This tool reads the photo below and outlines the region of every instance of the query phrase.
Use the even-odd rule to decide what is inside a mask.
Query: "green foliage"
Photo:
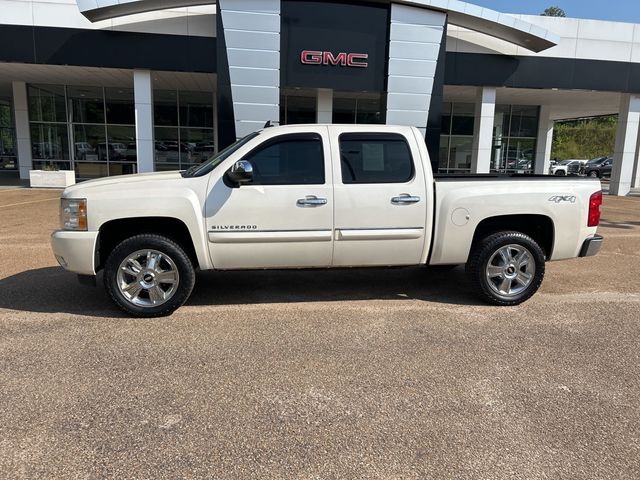
[[[553,6],[544,10],[544,12],[540,15],[544,16],[557,17],[566,17],[566,14],[564,10],[559,7],[555,6]]]
[[[49,162],[49,163],[43,166],[42,169],[44,171],[59,171],[59,166],[56,164],[52,162]]]
[[[572,159],[589,159],[601,156],[613,155],[615,144],[616,131],[618,119],[617,115],[610,116],[561,122],[556,122],[554,129],[554,134],[551,158],[559,160]]]
[[[0,104],[0,127],[8,128],[12,127],[11,110],[10,105]]]

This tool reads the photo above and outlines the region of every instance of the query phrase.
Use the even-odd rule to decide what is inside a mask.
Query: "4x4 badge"
[[[550,197],[548,201],[558,204],[562,202],[568,202],[572,203],[572,204],[576,202],[576,197],[574,196],[568,196],[557,195]]]

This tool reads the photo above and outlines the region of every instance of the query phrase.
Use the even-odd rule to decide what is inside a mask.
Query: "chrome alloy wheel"
[[[176,265],[172,259],[164,253],[151,249],[145,249],[137,251],[126,257],[119,267],[117,277],[117,285],[124,298],[134,305],[142,307],[154,307],[166,303],[176,292],[179,281],[179,273]]]
[[[490,288],[499,295],[506,297],[511,297],[516,296],[524,292],[534,279],[536,268],[535,261],[530,251],[521,245],[515,244],[510,244],[500,248],[492,255],[487,264],[486,271],[486,275]]]

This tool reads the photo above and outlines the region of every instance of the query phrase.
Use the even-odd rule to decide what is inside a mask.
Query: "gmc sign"
[[[341,66],[361,68],[368,68],[368,54],[362,53],[348,53],[342,52],[335,55],[331,52],[327,51],[321,51],[305,50],[301,52],[300,59],[301,63],[307,65],[326,65]]]

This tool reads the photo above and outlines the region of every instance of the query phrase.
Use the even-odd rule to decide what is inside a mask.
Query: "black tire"
[[[566,176],[566,173],[562,170],[557,170],[555,174],[557,176]]]
[[[488,303],[501,306],[513,306],[523,303],[535,294],[543,281],[545,270],[545,254],[539,245],[530,237],[520,232],[506,231],[492,234],[482,239],[474,245],[466,269],[474,292],[483,300]],[[511,250],[512,245],[527,251],[533,264],[533,270],[517,271],[523,268],[528,270],[531,265],[520,266],[517,261],[505,265],[504,275],[514,275],[520,279],[520,273],[530,274],[531,279],[526,286],[517,281],[509,283],[509,289],[512,284],[520,285],[521,291],[514,290],[512,294],[500,293],[498,284],[504,277],[494,277],[489,280],[489,262],[496,259],[501,249]],[[491,266],[497,269],[501,269],[503,265],[496,265],[492,262]],[[513,268],[516,270],[507,272],[507,268]]]
[[[590,171],[588,174],[589,177],[595,178],[599,178],[599,173],[596,171]]]
[[[186,302],[190,295],[195,284],[195,271],[193,263],[183,249],[171,239],[160,235],[152,234],[142,234],[128,238],[115,247],[108,257],[104,270],[104,286],[114,303],[125,312],[136,317],[157,317],[169,315]],[[136,305],[120,290],[118,274],[122,263],[133,254],[147,249],[161,253],[164,262],[171,262],[177,274],[173,283],[174,287],[168,287],[171,291],[171,296],[161,304],[144,306]],[[147,302],[151,302],[149,294]]]

